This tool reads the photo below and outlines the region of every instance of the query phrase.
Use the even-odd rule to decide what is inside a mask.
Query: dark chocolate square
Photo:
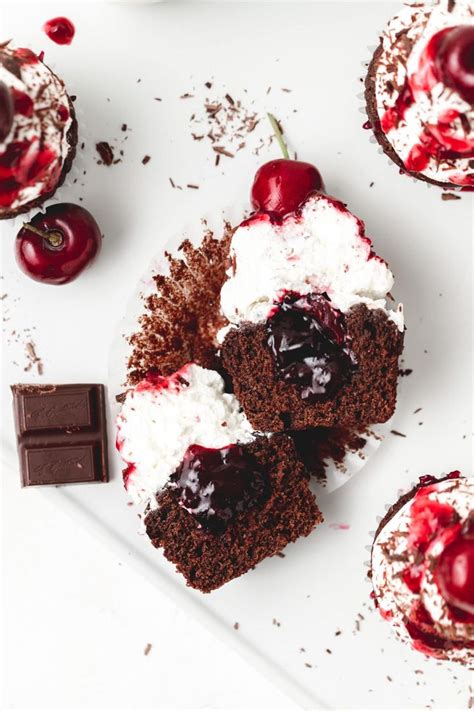
[[[23,486],[42,485],[54,485],[108,480],[107,441],[104,386],[95,384],[75,384],[71,385],[47,385],[43,386],[23,385],[12,386],[16,430],[22,482]]]

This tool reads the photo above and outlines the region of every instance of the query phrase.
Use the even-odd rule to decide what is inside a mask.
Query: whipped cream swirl
[[[286,216],[280,221],[276,221],[266,214],[257,214],[238,227],[233,235],[231,245],[231,266],[221,292],[221,308],[228,321],[235,326],[245,321],[256,323],[267,319],[275,304],[286,293],[292,291],[302,295],[312,292],[326,292],[333,306],[344,313],[357,304],[364,304],[371,309],[382,308],[402,332],[403,314],[401,305],[395,310],[388,309],[386,298],[394,283],[393,275],[386,263],[373,252],[371,241],[365,234],[364,224],[348,210],[343,203],[320,193],[315,193],[310,196],[297,211]]]
[[[254,439],[253,431],[235,396],[224,392],[224,379],[216,372],[191,363],[169,377],[154,376],[142,381],[127,393],[117,420],[117,433],[116,446],[128,466],[124,473],[124,480],[127,491],[135,502],[149,504],[151,508],[156,507],[156,495],[167,483],[171,474],[176,470],[189,446],[195,444],[210,448],[221,448],[235,443],[246,444]]]

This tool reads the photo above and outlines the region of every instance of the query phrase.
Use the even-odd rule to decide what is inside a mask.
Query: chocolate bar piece
[[[42,385],[19,385],[12,386],[16,432],[22,482],[22,486],[77,483],[95,481],[108,481],[107,438],[104,386],[97,384]]]

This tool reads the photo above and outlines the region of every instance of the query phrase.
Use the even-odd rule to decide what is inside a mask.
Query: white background
[[[359,78],[379,31],[398,3],[163,4],[155,7],[67,4],[6,3],[1,34],[46,53],[46,59],[65,79],[71,93],[78,94],[77,109],[86,145],[58,198],[77,202],[81,196],[104,230],[104,247],[97,263],[73,285],[56,288],[33,283],[16,271],[11,248],[18,223],[2,226],[2,246],[4,329],[2,402],[4,450],[8,457],[12,443],[8,383],[25,380],[106,382],[110,346],[131,293],[153,254],[178,230],[229,204],[246,206],[251,176],[262,161],[277,154],[274,147],[255,157],[252,148],[270,133],[264,121],[235,160],[222,160],[218,170],[208,143],[191,140],[189,114],[202,109],[206,80],[215,82],[211,98],[229,93],[263,113],[270,109],[282,120],[298,155],[319,165],[329,191],[342,198],[364,219],[379,251],[389,261],[397,277],[396,295],[405,302],[408,326],[405,365],[415,371],[401,383],[401,401],[393,426],[408,438],[390,437],[370,464],[335,497],[321,501],[327,520],[319,533],[291,548],[285,560],[270,561],[203,603],[223,620],[225,629],[246,642],[253,665],[257,655],[280,665],[308,695],[345,707],[467,707],[467,683],[454,680],[455,671],[427,663],[389,638],[387,626],[368,611],[363,562],[375,519],[400,488],[424,473],[471,466],[471,367],[472,217],[470,199],[442,203],[439,191],[403,178],[377,151],[362,128]],[[20,490],[17,471],[3,468],[5,706],[12,708],[131,708],[202,707],[289,708],[291,702],[194,620],[196,613],[175,605],[131,569],[139,550],[165,576],[170,570],[134,534],[135,523],[122,500],[118,465],[110,485],[77,489],[70,495],[106,521],[109,505],[112,537],[131,532],[129,549],[122,547],[118,558],[63,512],[58,491]],[[40,32],[43,21],[65,13],[76,23],[77,35],[71,47],[56,47]],[[123,163],[108,169],[97,165],[93,145],[97,140],[122,141],[121,123],[130,125]],[[44,378],[23,371],[25,328],[37,326],[34,339],[45,366]],[[169,175],[179,184],[198,183],[200,190],[172,190]],[[366,618],[359,634],[353,635],[354,619],[362,609]],[[413,673],[420,666],[431,680],[428,686]],[[337,522],[350,523],[349,532],[329,528]],[[339,624],[344,630],[336,645],[333,632]],[[22,335],[17,345],[9,335],[14,328]],[[195,93],[196,100],[179,100],[185,92]],[[140,164],[144,154],[153,157],[147,167]],[[143,654],[146,643],[154,645],[148,657]],[[235,620],[242,622],[238,633],[231,628]]]

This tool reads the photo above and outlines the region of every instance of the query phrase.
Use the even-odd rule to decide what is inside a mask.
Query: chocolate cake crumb
[[[294,443],[299,456],[310,474],[323,481],[326,477],[326,469],[331,461],[340,466],[343,462],[348,452],[360,452],[366,444],[368,432],[357,433],[351,429],[339,427],[318,427],[308,430],[293,431],[288,433]]]
[[[209,231],[205,233],[202,243],[199,247],[194,247],[189,240],[185,240],[180,247],[176,256],[167,255],[170,269],[169,277],[159,274],[154,277],[157,291],[146,298],[146,309],[140,320],[141,330],[128,338],[133,350],[128,362],[130,384],[136,383],[152,369],[164,375],[171,374],[190,361],[196,362],[204,367],[215,368],[219,365],[216,350],[216,333],[225,323],[220,313],[220,291],[226,277],[225,272],[231,234],[231,227],[225,224],[223,237],[219,240]]]
[[[237,622],[235,622],[233,626],[234,630],[238,630],[239,628],[239,623]]]
[[[147,643],[144,649],[144,655],[147,656],[148,656],[152,648],[152,644],[151,643]]]
[[[305,666],[308,668],[312,668],[312,664],[311,664],[307,662],[305,662]]]
[[[149,155],[145,155],[142,160],[142,164],[145,165],[151,160],[151,157]]]
[[[109,166],[114,163],[114,155],[113,150],[109,143],[105,141],[100,142],[96,143],[96,150],[100,157],[102,164]]]
[[[410,375],[413,371],[413,369],[408,368],[406,369],[399,369],[398,371],[398,375],[401,377],[406,377]]]
[[[272,624],[278,627],[282,626],[281,625],[281,623],[277,620],[274,618],[273,617]]]
[[[443,192],[441,195],[441,200],[445,201],[460,200],[461,196],[455,193],[449,193]]]
[[[327,647],[326,652],[331,655],[332,653],[332,651],[328,648]]]

